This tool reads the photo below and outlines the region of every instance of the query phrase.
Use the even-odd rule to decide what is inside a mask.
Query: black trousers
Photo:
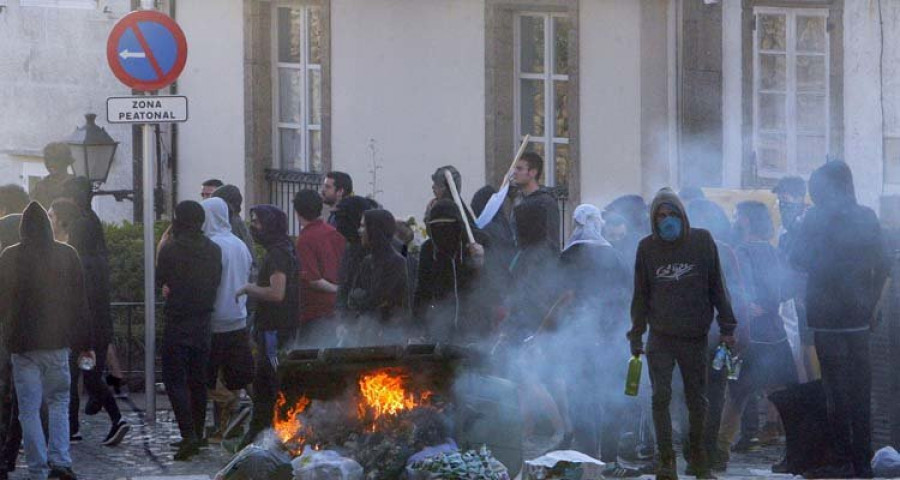
[[[677,364],[681,371],[689,420],[690,462],[701,470],[707,467],[706,449],[704,443],[704,434],[708,407],[707,390],[707,337],[683,338],[660,335],[651,332],[647,345],[647,358],[652,388],[652,408],[658,448],[661,456],[674,456],[672,441],[672,423],[670,409],[672,394],[672,380],[674,368]]]
[[[162,355],[163,378],[167,393],[171,403],[182,438],[187,441],[197,441],[204,436],[207,402],[206,373],[209,355],[209,345],[187,345],[166,339],[163,346]]]
[[[275,404],[279,390],[279,385],[276,367],[266,354],[267,341],[271,341],[272,337],[266,338],[274,331],[257,331],[255,337],[257,347],[255,358],[255,375],[253,379],[253,408],[249,426],[242,441],[242,446],[252,443],[261,432],[271,427]],[[279,348],[296,335],[296,331],[279,331],[274,333]]]
[[[99,402],[100,406],[106,410],[113,424],[119,421],[122,416],[116,401],[108,386],[103,381],[102,376],[106,366],[108,348],[104,347],[95,351],[96,359],[96,365],[92,370],[86,371],[80,369],[78,365],[79,352],[72,352],[69,362],[71,379],[70,388],[69,420],[70,426],[70,434],[79,433],[79,416],[80,402],[78,386],[78,375],[83,375],[84,385],[91,402]]]
[[[724,368],[720,370],[712,369],[711,362],[708,371],[707,396],[709,406],[704,433],[704,444],[707,454],[716,454],[718,438],[726,396],[727,380],[727,370]],[[716,354],[714,349],[709,357],[712,358]]]
[[[816,350],[821,364],[823,386],[825,390],[829,426],[832,432],[836,456],[841,462],[852,463],[858,475],[865,472],[873,455],[871,445],[871,363],[868,331],[848,333],[815,332],[814,337]]]

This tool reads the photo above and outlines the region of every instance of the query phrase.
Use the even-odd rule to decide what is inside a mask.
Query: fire
[[[287,401],[283,393],[279,392],[274,409],[273,426],[275,433],[283,445],[297,455],[301,453],[306,440],[304,433],[304,427],[302,422],[300,416],[306,409],[310,403],[309,399],[302,395],[285,413],[285,407]]]
[[[393,416],[403,411],[410,410],[417,407],[430,397],[431,392],[424,392],[417,395],[409,391],[406,387],[406,375],[396,369],[386,369],[363,375],[359,381],[359,386],[362,399],[358,406],[359,418],[365,420],[370,412],[372,420],[376,420],[387,415]]]

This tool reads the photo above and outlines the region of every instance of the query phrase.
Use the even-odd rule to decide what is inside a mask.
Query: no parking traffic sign
[[[144,10],[130,13],[121,19],[114,27],[109,36],[107,46],[107,60],[114,74],[121,82],[135,90],[152,91],[166,87],[176,80],[185,66],[187,55],[187,43],[183,32],[176,22],[166,15],[153,10]]]

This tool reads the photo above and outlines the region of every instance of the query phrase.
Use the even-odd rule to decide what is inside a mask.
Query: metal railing
[[[143,386],[142,380],[145,376],[144,363],[145,347],[144,338],[144,302],[111,302],[110,304],[113,321],[113,340],[122,372],[130,387]],[[162,302],[157,302],[157,338],[161,338],[162,330]],[[159,349],[155,352],[156,378],[161,378],[161,361]]]
[[[295,170],[266,169],[266,177],[269,187],[269,203],[277,206],[287,213],[289,225],[289,233],[295,237],[299,232],[299,225],[293,211],[293,199],[298,191],[308,189],[319,190],[325,175],[319,173],[307,172]]]

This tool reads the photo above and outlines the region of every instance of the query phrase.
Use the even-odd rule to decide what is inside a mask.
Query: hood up
[[[226,203],[228,207],[230,215],[239,214],[241,210],[243,199],[242,195],[238,187],[234,185],[229,184],[218,188],[213,192],[212,197],[223,199]]]
[[[595,206],[588,204],[582,204],[577,207],[573,214],[574,229],[568,243],[565,248],[566,250],[574,245],[581,244],[591,244],[601,246],[611,246],[602,233],[603,228],[605,223],[602,217],[602,212]]]
[[[205,218],[204,208],[197,202],[188,200],[180,202],[176,207],[173,222],[173,233],[176,240],[180,237],[184,237],[202,234],[202,229]]]
[[[232,232],[229,216],[229,208],[225,200],[216,197],[203,200],[201,203],[205,213],[205,218],[202,229],[204,234],[210,238],[220,235],[226,235]]]
[[[812,201],[816,206],[828,209],[854,205],[857,203],[853,181],[852,173],[848,165],[842,161],[832,161],[816,169],[811,175],[809,183],[809,190]]]
[[[369,245],[368,248],[373,252],[382,252],[392,249],[392,241],[396,226],[396,220],[389,211],[381,209],[367,210],[364,214],[365,227]]]
[[[353,195],[340,201],[336,207],[335,212],[336,228],[345,238],[349,242],[358,243],[360,240],[358,231],[363,214],[365,211],[377,208],[377,203],[372,200],[364,197]]]
[[[38,202],[31,202],[26,208],[22,216],[20,224],[20,244],[24,246],[33,247],[46,247],[54,243],[53,234],[51,224],[46,212]]]
[[[428,235],[436,246],[438,251],[453,255],[461,250],[461,241],[464,227],[462,223],[462,219],[457,206],[452,200],[442,199],[434,203],[426,220],[426,224]]]
[[[255,214],[261,225],[261,229],[257,230],[251,227],[251,231],[254,236],[254,240],[268,250],[281,246],[293,250],[293,246],[288,235],[288,225],[287,214],[275,205],[263,204],[251,208],[251,214]]]
[[[682,221],[682,227],[681,236],[678,241],[684,241],[688,236],[691,226],[685,208],[677,194],[671,189],[667,187],[660,190],[657,193],[651,205],[650,214],[650,219],[653,235],[656,239],[661,239],[656,220],[657,213],[663,204],[668,204],[676,209]]]

